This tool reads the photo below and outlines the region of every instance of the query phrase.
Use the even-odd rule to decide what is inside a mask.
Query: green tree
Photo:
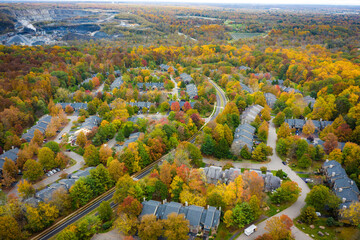
[[[72,203],[74,208],[78,208],[81,206],[85,205],[88,201],[94,197],[93,192],[90,186],[86,183],[85,178],[80,178],[80,179],[76,181],[74,185],[71,187],[70,192],[70,196],[72,200]]]
[[[111,219],[113,212],[111,208],[110,203],[107,201],[104,201],[101,203],[100,204],[98,209],[99,217],[103,222],[109,221]]]
[[[91,144],[85,147],[85,151],[83,156],[86,164],[89,166],[96,166],[100,163],[99,150],[93,145]]]
[[[42,165],[34,160],[32,159],[28,159],[30,160],[27,160],[23,167],[24,173],[24,178],[30,180],[30,181],[34,181],[40,178],[44,173],[42,169]]]
[[[121,131],[121,128],[116,136],[115,140],[119,142],[123,142],[125,139],[122,129]]]
[[[82,148],[84,148],[85,145],[87,140],[85,135],[83,131],[80,131],[80,132],[77,137],[76,142],[76,144]]]
[[[55,157],[54,153],[51,149],[47,147],[44,147],[40,149],[38,153],[38,158],[40,163],[44,168],[48,170],[52,169],[56,167]]]
[[[308,154],[304,154],[298,161],[298,165],[300,168],[304,168],[305,169],[311,166],[312,161],[309,155]]]
[[[259,218],[259,217],[261,213],[260,205],[260,201],[257,197],[256,195],[252,195],[250,199],[249,204],[253,212],[254,217],[255,219]]]
[[[244,159],[249,159],[251,158],[251,154],[247,146],[248,145],[244,145],[240,152],[240,156]]]
[[[216,142],[212,139],[211,135],[207,134],[206,133],[203,144],[201,146],[201,152],[206,155],[212,155],[214,153]]]
[[[243,202],[241,203],[236,205],[234,209],[232,210],[233,212],[233,220],[236,225],[240,228],[243,228],[245,225],[250,223],[254,221],[255,220],[254,215],[254,213],[249,203],[245,202]]]
[[[214,156],[218,158],[226,158],[230,154],[229,150],[229,146],[228,143],[225,138],[223,138],[218,142],[215,147]]]
[[[297,159],[300,159],[303,155],[308,149],[308,144],[306,140],[302,139],[300,139],[297,143],[296,153]]]
[[[318,211],[324,211],[324,210],[326,206],[329,208],[334,210],[337,209],[341,201],[340,200],[335,194],[331,192],[331,190],[327,187],[323,185],[315,185],[307,195],[305,201],[307,204],[312,206]]]
[[[257,161],[266,161],[268,156],[270,156],[272,153],[272,148],[263,143],[260,143],[255,149],[252,153],[252,158]]]
[[[279,112],[273,120],[273,122],[277,128],[278,127],[280,126],[284,123],[285,119],[285,114],[283,112]]]
[[[108,170],[101,164],[94,169],[90,171],[90,175],[88,178],[92,179],[94,184],[93,183],[92,190],[95,195],[99,195],[104,192],[111,188],[114,184],[114,183],[110,175]]]
[[[59,152],[60,152],[60,148],[58,143],[53,141],[50,141],[48,142],[43,146],[46,147],[52,150],[55,154]]]
[[[131,177],[127,174],[126,174],[119,178],[119,179],[117,183],[116,184],[115,192],[113,198],[114,201],[118,203],[120,203],[128,196],[129,190],[135,186],[135,183]]]
[[[26,214],[27,224],[24,228],[31,230],[32,232],[36,232],[41,230],[51,225],[55,220],[58,217],[59,213],[58,209],[50,204],[46,203],[40,202],[38,206],[39,207],[34,208],[28,205],[26,210]]]
[[[301,189],[296,182],[290,181],[286,181],[281,184],[281,187],[271,194],[270,198],[272,202],[280,204],[280,203],[289,202],[295,202],[299,196],[301,191]]]
[[[57,235],[56,239],[59,240],[78,240],[77,236],[76,235],[75,231],[71,230],[73,229],[67,228],[63,230]]]

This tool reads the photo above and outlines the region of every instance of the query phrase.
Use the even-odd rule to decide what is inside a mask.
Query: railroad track
[[[46,240],[54,236],[67,227],[94,210],[99,206],[101,202],[111,200],[115,192],[115,186],[106,192],[99,196],[94,199],[82,207],[73,212],[69,215],[56,222],[51,226],[32,238],[32,240]],[[209,80],[210,82],[215,88],[217,92],[217,102],[215,103],[213,112],[209,119],[214,120],[225,106],[227,102],[227,98],[221,88],[215,83],[211,80]],[[136,173],[131,176],[134,180],[138,180],[143,178],[149,174],[154,167],[166,159],[167,156],[175,151],[175,148],[168,153]],[[205,123],[201,129],[191,137],[188,141],[194,143],[199,133],[202,129],[208,123]],[[118,205],[111,201],[110,205],[113,209]],[[216,106],[219,102],[220,106]]]

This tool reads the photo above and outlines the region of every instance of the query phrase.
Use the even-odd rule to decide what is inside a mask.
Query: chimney
[[[185,202],[185,206],[188,206],[188,202],[186,200]]]
[[[145,197],[143,197],[143,201],[145,202]]]
[[[352,186],[354,183],[354,181],[351,180],[350,183]]]
[[[221,213],[221,207],[220,205],[219,210]]]
[[[342,202],[345,203],[346,202],[346,198],[342,198]]]
[[[333,166],[332,164],[328,167],[333,168],[334,165]]]
[[[332,172],[331,176],[334,177],[335,176],[335,172]]]
[[[327,162],[330,160],[326,159],[326,163]]]
[[[209,209],[209,205],[207,205],[207,209]]]
[[[339,192],[342,192],[344,190],[341,188],[339,188]]]

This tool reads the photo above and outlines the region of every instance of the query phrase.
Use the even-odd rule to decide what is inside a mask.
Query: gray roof
[[[164,83],[162,82],[148,82],[144,83],[137,83],[137,87],[140,89],[143,89],[144,84],[145,85],[147,89],[151,89],[149,88],[153,89],[157,88],[158,89],[164,88]]]
[[[323,169],[325,170],[327,179],[332,183],[333,190],[336,195],[341,199],[342,203],[340,204],[340,208],[349,207],[351,203],[355,201],[355,202],[359,201],[360,192],[355,182],[348,177],[345,170],[342,167],[340,163],[334,160],[330,161],[326,160],[323,165]]]
[[[182,73],[181,75],[180,73],[180,77],[184,82],[188,84],[189,83],[194,79],[190,76],[190,75],[186,73]]]
[[[93,115],[94,116],[91,116],[86,119],[85,120],[81,127],[82,129],[84,128],[90,130],[92,130],[94,126],[95,127],[99,126],[101,122],[101,118],[97,116]]]
[[[302,94],[302,92],[296,89],[288,87],[283,86],[282,89],[284,92],[291,93],[291,92],[298,93]]]
[[[144,108],[145,107],[149,109],[151,106],[152,105],[156,105],[156,103],[148,102],[129,102],[126,104],[128,104],[133,107],[136,106],[140,108]]]
[[[61,179],[60,181],[59,179],[59,184],[61,184],[65,186],[67,190],[71,190],[69,189],[74,185],[76,180],[74,179]]]
[[[170,67],[170,66],[165,64],[161,64],[160,67],[161,70],[169,71],[168,70]],[[174,67],[172,67],[174,70],[175,71],[176,71],[178,70]]]
[[[257,104],[248,107],[244,110],[240,117],[241,118],[241,122],[242,124],[246,123],[250,124],[249,123],[253,122],[258,114],[260,113],[263,108],[263,107]]]
[[[267,104],[268,105],[272,108],[277,99],[275,95],[271,93],[266,93],[264,94]]]
[[[53,192],[57,189],[46,187],[48,188],[45,188],[39,191],[35,194],[36,198],[38,198],[40,201],[47,202],[51,201]]]
[[[19,151],[19,149],[17,148],[13,148],[15,149],[11,149],[7,151],[0,155],[0,169],[2,169],[5,162],[5,158],[7,158],[15,162],[15,164],[18,157],[17,155]]]
[[[163,219],[167,219],[168,215],[172,213],[180,214],[184,214],[185,219],[189,220],[189,225],[196,228],[203,227],[207,230],[212,228],[217,227],[220,221],[220,211],[214,207],[208,205],[208,209],[204,209],[204,207],[192,205],[188,206],[183,206],[182,204],[175,202],[166,202],[162,204],[157,201],[151,200],[149,201],[145,201],[142,203],[143,207],[140,217],[149,214],[155,215],[158,218]]]
[[[304,102],[308,104],[309,106],[309,103],[311,107],[313,107],[316,100],[313,98],[309,96],[307,96],[303,98]]]
[[[179,103],[181,110],[187,101],[180,101]],[[193,108],[195,104],[195,102],[189,102],[191,107]],[[171,108],[172,103],[176,102],[178,101],[169,101],[169,104]]]
[[[31,198],[28,198],[23,201],[24,203],[29,205],[33,207],[37,207],[38,205],[41,201],[38,199],[34,197],[29,197]]]
[[[6,43],[6,45],[26,45],[30,46],[31,45],[31,41],[26,37],[22,35],[14,35],[16,36],[12,36]]]
[[[251,133],[245,130],[241,129],[238,130],[240,131],[236,131],[234,135],[234,139],[238,139],[242,137],[248,138],[249,140],[253,140],[254,135]]]
[[[191,99],[197,96],[198,94],[197,88],[195,84],[190,84],[186,86],[186,91],[189,96],[190,100]]]
[[[30,128],[27,132],[22,135],[22,138],[29,142],[30,142],[34,135],[35,130],[37,129],[42,133],[44,133],[48,125],[51,121],[52,117],[49,115],[45,115],[41,117],[35,125]]]
[[[71,178],[74,179],[79,179],[81,177],[86,177],[90,175],[90,170],[95,169],[95,167],[89,167],[83,170],[80,170],[77,172],[73,174],[72,174]]]
[[[249,70],[252,68],[245,66],[243,66],[243,65],[238,68],[241,70]]]
[[[58,103],[65,111],[66,106],[70,105],[74,110],[75,111],[80,111],[78,110],[83,109],[87,110],[88,108],[88,107],[87,103]]]
[[[249,93],[253,93],[253,90],[249,87],[243,83],[241,82],[240,81],[240,85],[244,91],[247,91]]]
[[[247,123],[243,124],[241,124],[236,128],[235,133],[240,132],[242,130],[244,130],[252,134],[254,134],[256,129],[256,128]]]
[[[120,87],[123,83],[122,77],[121,76],[117,78],[116,78],[110,86],[111,91],[116,88],[120,88]]]

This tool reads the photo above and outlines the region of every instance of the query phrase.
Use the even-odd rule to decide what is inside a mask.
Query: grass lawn
[[[270,208],[269,210],[264,213],[269,217],[273,216],[289,207],[294,203],[289,203],[279,204],[279,206],[276,205],[278,204],[275,204],[271,203],[270,198],[269,198],[267,202],[269,208]],[[280,211],[277,211],[278,210]]]
[[[217,240],[227,240],[231,238],[238,230],[239,229],[233,228],[226,228],[225,224],[222,222],[220,222],[217,232],[217,234],[215,238]]]
[[[314,224],[315,228],[313,229],[310,228],[309,225],[304,223],[300,224],[296,221],[300,218],[299,217],[294,220],[295,227],[296,226],[302,231],[308,234],[314,239],[319,240],[323,239],[336,240],[355,240],[360,239],[360,230],[354,227],[338,227],[334,226],[329,228],[326,224],[326,218],[321,218],[315,223]],[[326,235],[322,237],[318,235],[319,230],[323,233],[328,232],[329,236]],[[319,226],[324,226],[325,228],[324,230],[319,228]]]

